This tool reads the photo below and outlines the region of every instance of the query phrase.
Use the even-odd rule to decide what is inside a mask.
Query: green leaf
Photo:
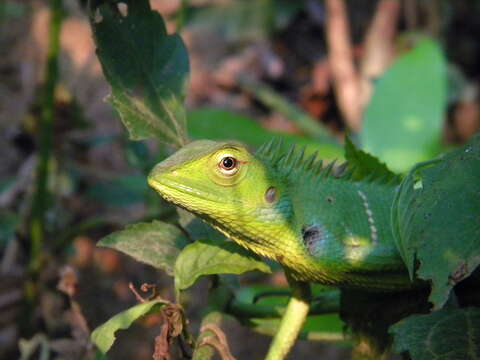
[[[98,347],[100,351],[104,354],[111,348],[115,340],[115,334],[118,330],[129,328],[134,321],[143,316],[153,313],[159,312],[161,308],[165,303],[159,300],[155,300],[143,303],[142,303],[128,309],[116,315],[103,324],[98,327],[92,332],[91,337],[92,342]]]
[[[175,286],[177,290],[185,289],[193,285],[200,276],[216,274],[241,274],[249,271],[258,270],[267,273],[271,272],[269,266],[263,262],[254,254],[247,251],[235,243],[228,241],[214,239],[210,240],[200,240],[185,247],[178,257],[175,266]]]
[[[446,62],[443,54],[438,44],[431,40],[422,40],[415,48],[398,58],[382,77],[378,81],[375,87],[372,99],[365,111],[363,127],[359,135],[364,149],[368,152],[378,157],[388,165],[390,169],[399,172],[404,172],[410,169],[415,163],[427,160],[438,154],[441,138],[446,107]]]
[[[225,236],[219,232],[209,225],[204,222],[196,216],[184,209],[177,207],[177,212],[179,216],[179,223],[183,229],[187,232],[190,238],[194,241],[207,238],[210,239],[226,240]]]
[[[112,248],[122,252],[132,257],[138,261],[148,264],[158,269],[164,270],[167,274],[172,275],[175,262],[181,250],[190,243],[182,231],[172,224],[156,221],[151,223],[140,223],[127,226],[125,229],[111,234],[103,238],[97,245]]]
[[[392,222],[396,244],[412,278],[417,267],[417,276],[422,279],[432,281],[432,291],[429,299],[437,309],[444,304],[452,287],[471,273],[480,263],[480,185],[480,134],[477,134],[469,143],[462,148],[447,154],[442,158],[417,165],[402,182],[394,200],[392,208]]]
[[[110,3],[103,3],[91,10],[91,21],[98,54],[105,76],[112,88],[112,93],[109,100],[116,109],[128,131],[132,140],[139,140],[153,136],[173,146],[182,146],[186,141],[186,118],[183,104],[189,69],[188,54],[183,42],[177,34],[168,35],[162,17],[156,12],[151,10],[148,0],[123,0],[121,5],[126,5],[126,10],[121,11]]]
[[[112,207],[125,207],[145,201],[145,194],[148,189],[147,183],[144,175],[127,175],[129,176],[124,176],[113,179],[107,182],[96,184],[90,187],[87,192],[88,197],[96,201]]]
[[[414,315],[402,320],[393,326],[389,331],[394,334],[394,351],[398,353],[404,353],[408,352],[412,360],[433,360],[437,359],[452,360],[480,360],[480,309],[476,308],[465,308],[463,309],[446,309],[425,315]]]
[[[255,147],[258,147],[274,138],[282,138],[286,148],[296,145],[306,147],[306,156],[318,150],[319,156],[323,159],[343,159],[343,148],[340,144],[331,142],[323,142],[305,137],[288,134],[284,133],[267,131],[251,118],[231,112],[227,110],[207,108],[190,111],[188,117],[188,126],[191,137],[195,139],[226,140],[234,139]]]
[[[357,180],[361,180],[365,178],[376,179],[381,179],[386,182],[394,179],[396,175],[388,169],[386,165],[378,160],[377,158],[361,150],[356,147],[347,135],[345,138],[345,158],[347,161],[350,168],[354,169],[353,179]]]

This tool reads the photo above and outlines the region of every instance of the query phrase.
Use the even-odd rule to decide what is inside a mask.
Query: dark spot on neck
[[[277,191],[275,187],[269,187],[266,192],[265,195],[265,201],[268,203],[272,203],[276,201],[277,199]]]
[[[327,196],[326,199],[327,202],[331,204],[335,203],[334,202],[334,198],[331,196]]]
[[[321,239],[322,238],[321,233],[321,227],[315,224],[311,225],[304,225],[301,230],[304,245],[307,249],[310,254],[314,253],[315,246]]]

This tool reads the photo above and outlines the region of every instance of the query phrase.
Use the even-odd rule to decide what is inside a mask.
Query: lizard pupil
[[[225,169],[226,170],[230,170],[236,167],[236,159],[232,157],[226,157],[222,159],[221,163],[221,167]]]

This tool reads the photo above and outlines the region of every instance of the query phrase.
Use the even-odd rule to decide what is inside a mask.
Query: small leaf
[[[189,69],[188,54],[183,42],[177,34],[168,35],[162,17],[156,12],[151,10],[148,0],[123,0],[122,4],[127,6],[124,13],[107,1],[92,9],[91,22],[98,55],[105,76],[112,88],[110,101],[116,109],[129,132],[131,140],[139,140],[154,136],[173,146],[182,146],[186,141],[186,117],[183,103]]]
[[[418,277],[432,282],[432,291],[429,299],[438,310],[445,303],[452,287],[457,283],[471,274],[480,263],[480,186],[480,134],[477,134],[467,145],[438,159],[417,165],[402,182],[396,195],[392,208],[392,221],[394,235],[397,247],[412,277],[416,272]]]
[[[127,226],[125,229],[111,234],[101,240],[97,245],[112,248],[122,252],[141,262],[151,265],[158,269],[162,269],[170,275],[173,275],[173,270],[176,259],[181,250],[190,242],[182,231],[174,225],[158,221],[154,221],[151,223],[140,223]]]
[[[178,257],[175,266],[175,286],[177,290],[185,289],[193,285],[200,276],[215,274],[241,274],[249,271],[258,270],[267,273],[271,272],[270,267],[259,259],[256,255],[249,252],[233,242],[221,240],[200,240],[185,247]]]
[[[390,328],[390,332],[394,334],[394,351],[398,353],[404,353],[408,352],[412,360],[426,360],[439,359],[452,360],[456,359],[461,360],[476,360],[480,359],[480,309],[476,308],[466,308],[462,309],[445,309],[425,315],[414,315],[402,320]]]
[[[148,302],[142,303],[128,309],[116,315],[103,324],[98,327],[92,332],[91,337],[92,342],[96,344],[100,351],[104,354],[111,348],[115,340],[115,333],[119,330],[129,328],[133,322],[139,318],[148,314],[159,312],[161,308],[166,304],[159,300],[154,300]]]
[[[345,138],[345,158],[347,161],[349,167],[354,169],[353,180],[361,180],[366,178],[375,179],[381,179],[387,182],[395,178],[397,175],[390,171],[386,165],[373,156],[357,148],[347,135]]]
[[[386,163],[391,169],[397,172],[405,172],[418,162],[430,159],[438,154],[442,133],[447,102],[446,89],[447,68],[445,59],[439,44],[432,40],[424,39],[417,44],[413,49],[397,58],[393,64],[378,81],[375,86],[372,98],[366,109],[362,129],[359,134],[362,146],[366,151],[376,156]]]

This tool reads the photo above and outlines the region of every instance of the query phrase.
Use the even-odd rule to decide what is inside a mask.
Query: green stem
[[[181,0],[180,7],[177,14],[176,19],[176,33],[180,33],[185,24],[187,15],[188,7],[189,0]]]
[[[209,293],[209,306],[204,317],[202,319],[200,329],[210,324],[220,326],[221,323],[224,316],[223,312],[231,298],[232,294],[228,287],[223,284],[221,280],[217,278],[217,286]],[[192,360],[210,360],[215,353],[215,349],[208,345],[205,345],[196,347],[192,356]],[[213,335],[210,331],[205,331],[200,333],[197,339],[197,345],[206,337]]]
[[[42,108],[39,120],[40,135],[39,138],[39,156],[36,177],[36,190],[33,201],[32,210],[32,216],[30,224],[31,244],[31,248],[29,269],[34,272],[38,271],[40,264],[40,256],[43,246],[45,234],[45,216],[48,206],[48,193],[47,189],[49,169],[52,147],[54,114],[55,90],[58,79],[58,57],[60,49],[60,32],[63,15],[62,0],[50,0],[51,15],[49,33],[49,45],[47,58],[46,79],[42,102]]]
[[[273,0],[260,0],[261,2],[261,9],[263,17],[263,25],[264,31],[267,37],[271,37],[275,30],[275,5]]]
[[[340,333],[308,331],[304,332],[303,331],[299,333],[298,339],[310,341],[314,341],[334,343],[342,342],[346,343],[350,340]],[[264,335],[269,336],[277,334],[271,326],[260,326],[262,325],[251,328],[254,332]]]
[[[279,327],[270,346],[269,351],[265,359],[268,360],[280,360],[285,358],[293,346],[301,330],[309,310],[311,293],[309,283],[299,282],[291,278],[287,272],[287,277],[293,293]]]
[[[261,102],[266,106],[279,113],[283,114],[287,119],[291,121],[301,130],[307,134],[326,142],[336,144],[337,142],[331,135],[327,129],[296,105],[288,101],[277,93],[267,85],[251,79],[245,76],[242,76],[237,79],[240,86],[252,94]]]
[[[286,306],[280,306],[257,304],[243,303],[235,299],[229,304],[227,312],[238,318],[275,318],[282,317],[286,311]],[[339,311],[340,307],[340,294],[336,291],[321,294],[311,303],[309,315],[317,315],[335,313]]]

